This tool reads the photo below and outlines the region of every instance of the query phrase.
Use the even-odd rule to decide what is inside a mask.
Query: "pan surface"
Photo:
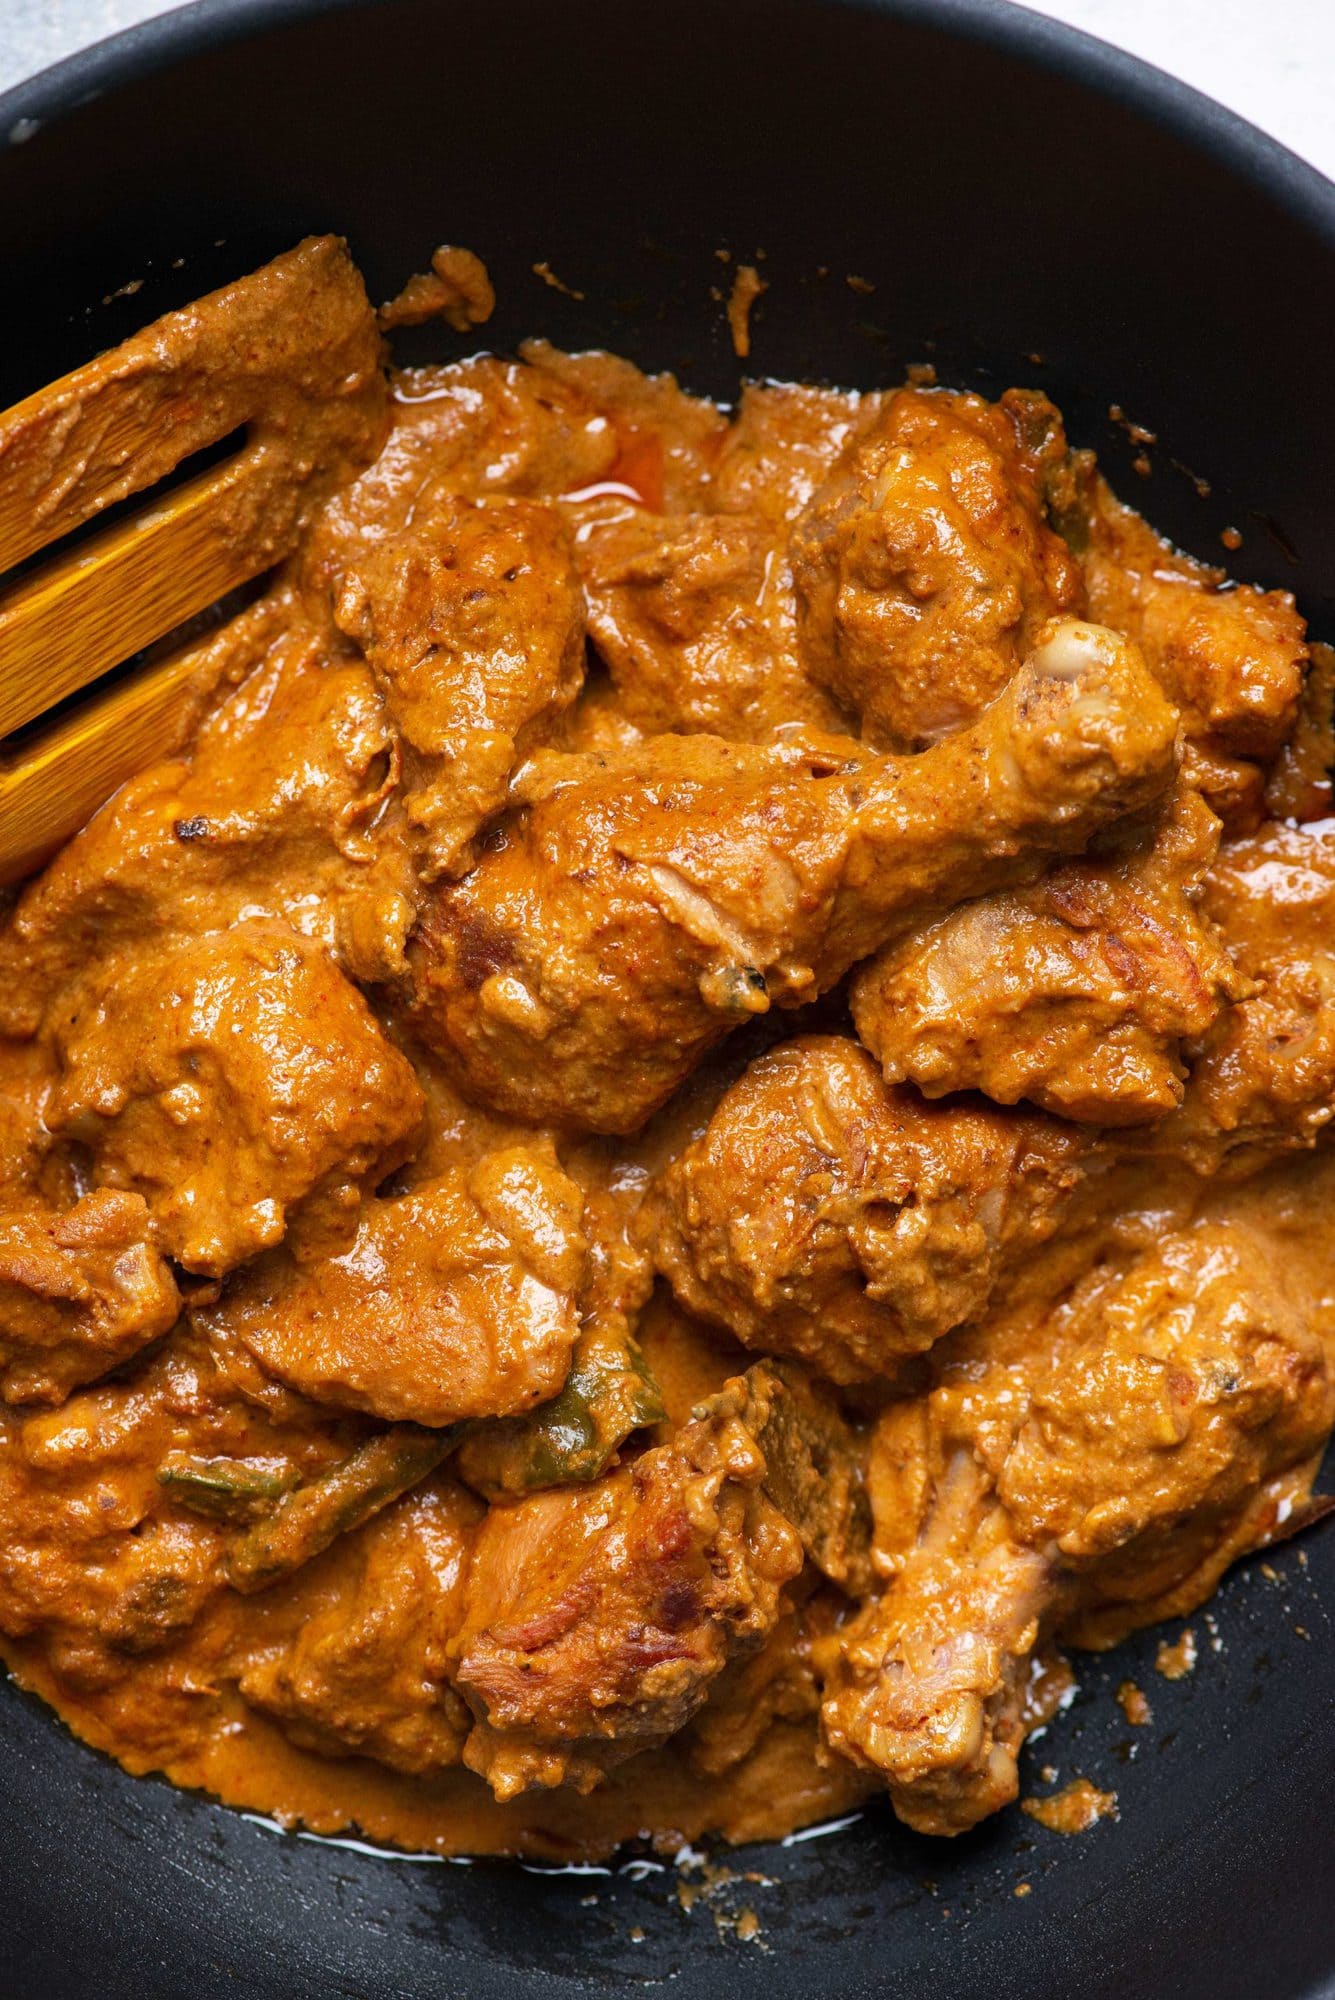
[[[996,0],[666,0],[654,7],[617,0],[205,0],[83,55],[0,99],[0,405],[312,229],[341,230],[382,298],[443,239],[478,249],[498,282],[497,347],[537,330],[566,346],[606,345],[724,398],[738,386],[711,253],[764,254],[770,288],[754,318],[754,371],[872,386],[930,359],[944,379],[995,393],[1012,381],[1040,383],[1153,521],[1204,557],[1227,524],[1243,529],[1242,576],[1295,589],[1317,635],[1335,638],[1335,363],[1335,188],[1258,132],[1134,60]],[[412,1861],[288,1835],[152,1780],[131,1781],[10,1686],[0,1687],[0,1995],[47,2000],[461,2000],[655,1991],[681,1996],[904,1996],[930,1986],[950,1999],[1321,2000],[1335,1994],[1334,1692],[1335,1532],[1237,1570],[1195,1627],[1201,1663],[1174,1686],[1154,1676],[1155,1632],[1081,1668],[1082,1694],[1029,1757],[1117,1790],[1121,1818],[1065,1841],[1013,1813],[950,1846],[919,1841],[878,1811],[845,1829],[724,1860],[760,1879],[721,1884],[684,1910],[674,1870],[646,1860],[580,1875]],[[1111,403],[1156,434],[1153,477],[1141,487]],[[1127,1675],[1150,1691],[1154,1726],[1130,1732],[1112,1696]],[[544,290],[531,267],[545,259],[585,298]],[[729,1923],[754,1908],[761,1938],[741,1944]]]

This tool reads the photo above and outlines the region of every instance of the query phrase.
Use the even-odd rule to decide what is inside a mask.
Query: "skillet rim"
[[[813,0],[813,4],[921,24],[1035,64],[1172,130],[1190,144],[1226,164],[1335,250],[1335,180],[1250,120],[1142,57],[1012,0]],[[24,143],[68,112],[176,62],[264,30],[279,29],[324,14],[367,10],[389,0],[189,0],[147,20],[105,37],[0,93],[0,133],[9,144]]]
[[[917,25],[1020,61],[1157,124],[1198,153],[1221,164],[1305,230],[1322,249],[1335,252],[1335,182],[1251,122],[1163,70],[1094,36],[1005,0],[808,0],[811,7]],[[107,96],[183,62],[260,34],[330,16],[369,12],[390,0],[195,0],[99,41],[0,93],[0,145],[22,143],[28,123],[45,132],[92,99]],[[1304,2000],[1335,2000],[1334,1958]]]

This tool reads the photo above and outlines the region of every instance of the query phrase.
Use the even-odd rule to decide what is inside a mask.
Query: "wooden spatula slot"
[[[312,239],[240,282],[159,321],[137,336],[0,416],[0,571],[50,549],[51,555],[0,589],[0,737],[19,729],[269,568],[290,551],[315,505],[335,482],[369,462],[383,438],[387,412],[380,339],[360,278],[340,240]],[[0,880],[13,880],[50,853],[147,759],[176,748],[189,718],[182,701],[196,671],[189,648],[110,686],[0,758]],[[243,428],[243,448],[156,497],[147,492],[192,456]],[[143,506],[63,551],[51,545],[137,493]]]
[[[266,568],[285,551],[285,536],[271,543],[255,522],[272,481],[259,477],[243,459],[200,476],[123,527],[113,529],[66,557],[58,558],[0,598],[0,659],[7,669],[0,681],[0,734],[8,734],[216,601],[219,596]]]
[[[203,633],[195,632],[100,687],[46,724],[27,729],[16,744],[0,748],[0,886],[19,880],[46,859],[68,838],[70,817],[81,827],[127,778],[158,759],[175,755],[222,688],[234,685],[261,661],[281,622],[281,609],[264,596]]]
[[[190,718],[185,699],[201,665],[198,649],[190,648],[98,693],[47,730],[13,762],[0,761],[0,884],[17,881],[48,857],[68,837],[70,820],[82,826],[132,772],[179,749],[183,723]]]
[[[325,460],[363,462],[367,419],[383,421],[384,390],[379,375],[379,341],[361,280],[339,238],[312,238],[260,270],[154,324],[0,416],[0,572],[119,501],[156,484],[185,459],[244,425],[288,448],[296,473],[310,443],[319,443]]]

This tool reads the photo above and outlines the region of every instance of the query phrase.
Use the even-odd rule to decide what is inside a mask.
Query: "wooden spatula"
[[[314,507],[334,483],[370,461],[383,440],[387,408],[380,339],[360,276],[339,238],[312,238],[250,276],[154,323],[143,332],[0,415],[0,884],[16,880],[56,850],[136,769],[179,746],[192,714],[191,697],[212,643],[184,645],[98,689],[92,685],[287,555]],[[191,456],[244,430],[234,453],[155,498],[148,491]],[[134,494],[145,498],[130,514],[62,552],[61,538]],[[38,720],[64,701],[60,715],[41,727]]]

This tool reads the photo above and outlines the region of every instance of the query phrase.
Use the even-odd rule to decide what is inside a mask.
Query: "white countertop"
[[[1335,0],[1043,0],[1036,10],[1077,26],[1133,52],[1183,78],[1266,129],[1335,178]],[[103,36],[166,10],[159,0],[0,0],[0,89]]]

